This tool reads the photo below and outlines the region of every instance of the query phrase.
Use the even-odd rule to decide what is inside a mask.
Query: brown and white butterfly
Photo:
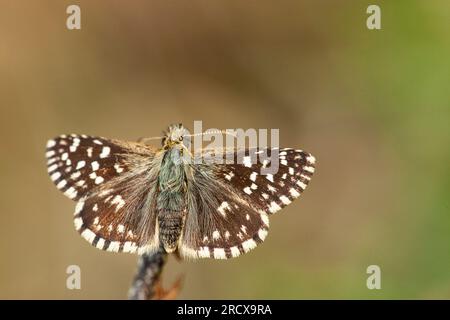
[[[215,150],[233,161],[224,163],[199,163],[177,159],[191,159],[197,156],[187,153],[184,139],[185,129],[180,125],[170,126],[161,149],[155,149],[143,143],[131,142],[81,135],[63,135],[48,141],[46,155],[49,175],[55,186],[71,199],[77,201],[74,217],[75,228],[88,242],[97,248],[113,252],[150,253],[160,249],[169,252],[177,251],[181,256],[189,258],[209,258],[224,259],[238,256],[253,249],[266,238],[269,226],[269,216],[279,211],[301,195],[310,181],[315,169],[315,158],[310,154],[301,150],[279,149]],[[263,150],[269,158],[275,151],[280,165],[274,174],[261,174],[261,168],[267,165],[267,161],[239,163],[239,159],[255,157]]]

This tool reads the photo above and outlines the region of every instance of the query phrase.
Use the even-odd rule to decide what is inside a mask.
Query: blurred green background
[[[106,253],[93,248],[75,232],[72,220],[74,203],[59,193],[47,176],[44,154],[46,140],[63,133],[80,133],[133,140],[139,137],[159,135],[168,124],[181,121],[192,130],[193,120],[202,120],[204,128],[280,128],[280,145],[308,150],[318,158],[317,171],[309,188],[300,199],[271,219],[271,230],[266,242],[250,253],[230,261],[179,262],[171,257],[164,273],[164,286],[169,286],[180,273],[185,276],[180,298],[352,298],[450,298],[450,214],[448,198],[450,187],[449,121],[450,117],[450,3],[446,1],[204,1],[11,1],[1,0],[0,5],[0,126],[1,137],[0,178],[0,298],[48,298],[91,299],[125,298],[136,267],[136,255]],[[73,3],[81,6],[82,30],[66,30],[66,7]],[[82,271],[82,290],[66,290],[66,266],[78,264]],[[367,5],[379,4],[382,12],[382,31],[366,29]],[[366,267],[375,264],[382,268],[381,290],[366,289]]]

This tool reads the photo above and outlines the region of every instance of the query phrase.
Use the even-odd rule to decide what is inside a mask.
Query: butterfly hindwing
[[[159,244],[156,220],[154,213],[155,199],[153,193],[130,191],[134,185],[131,181],[125,182],[114,185],[112,189],[108,189],[93,194],[85,198],[80,199],[76,206],[74,218],[75,229],[92,245],[99,249],[115,252],[122,252],[137,253],[150,252],[156,250]]]
[[[258,212],[225,185],[213,179],[206,173],[210,168],[197,169],[194,173],[195,185],[190,186],[187,213],[183,236],[180,241],[179,250],[182,256],[190,258],[208,258],[225,259],[235,257],[249,251],[264,240],[268,232],[269,224],[268,215],[264,212]]]

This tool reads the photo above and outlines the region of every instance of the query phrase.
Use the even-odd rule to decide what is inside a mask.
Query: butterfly
[[[47,142],[46,156],[48,173],[56,187],[76,203],[74,217],[75,228],[88,242],[96,248],[113,252],[150,253],[162,250],[168,253],[175,252],[185,258],[206,258],[225,259],[236,257],[253,249],[267,237],[269,226],[269,216],[279,211],[301,195],[310,181],[315,169],[315,157],[303,150],[268,148],[263,150],[269,156],[276,153],[279,164],[278,171],[273,174],[261,174],[261,169],[269,164],[267,160],[251,163],[248,158],[263,152],[255,148],[214,150],[214,154],[222,154],[233,160],[222,163],[190,161],[210,151],[205,149],[191,153],[185,142],[186,129],[180,124],[170,126],[162,141],[162,147],[158,149],[142,142],[131,142],[84,135],[62,135]],[[244,159],[243,163],[239,163],[238,159]]]

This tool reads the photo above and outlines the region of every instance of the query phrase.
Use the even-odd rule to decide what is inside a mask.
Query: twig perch
[[[133,281],[132,285],[128,293],[128,299],[133,300],[146,300],[154,298],[157,295],[160,276],[167,259],[167,255],[162,249],[153,254],[144,254],[139,258],[138,265],[138,269]]]

